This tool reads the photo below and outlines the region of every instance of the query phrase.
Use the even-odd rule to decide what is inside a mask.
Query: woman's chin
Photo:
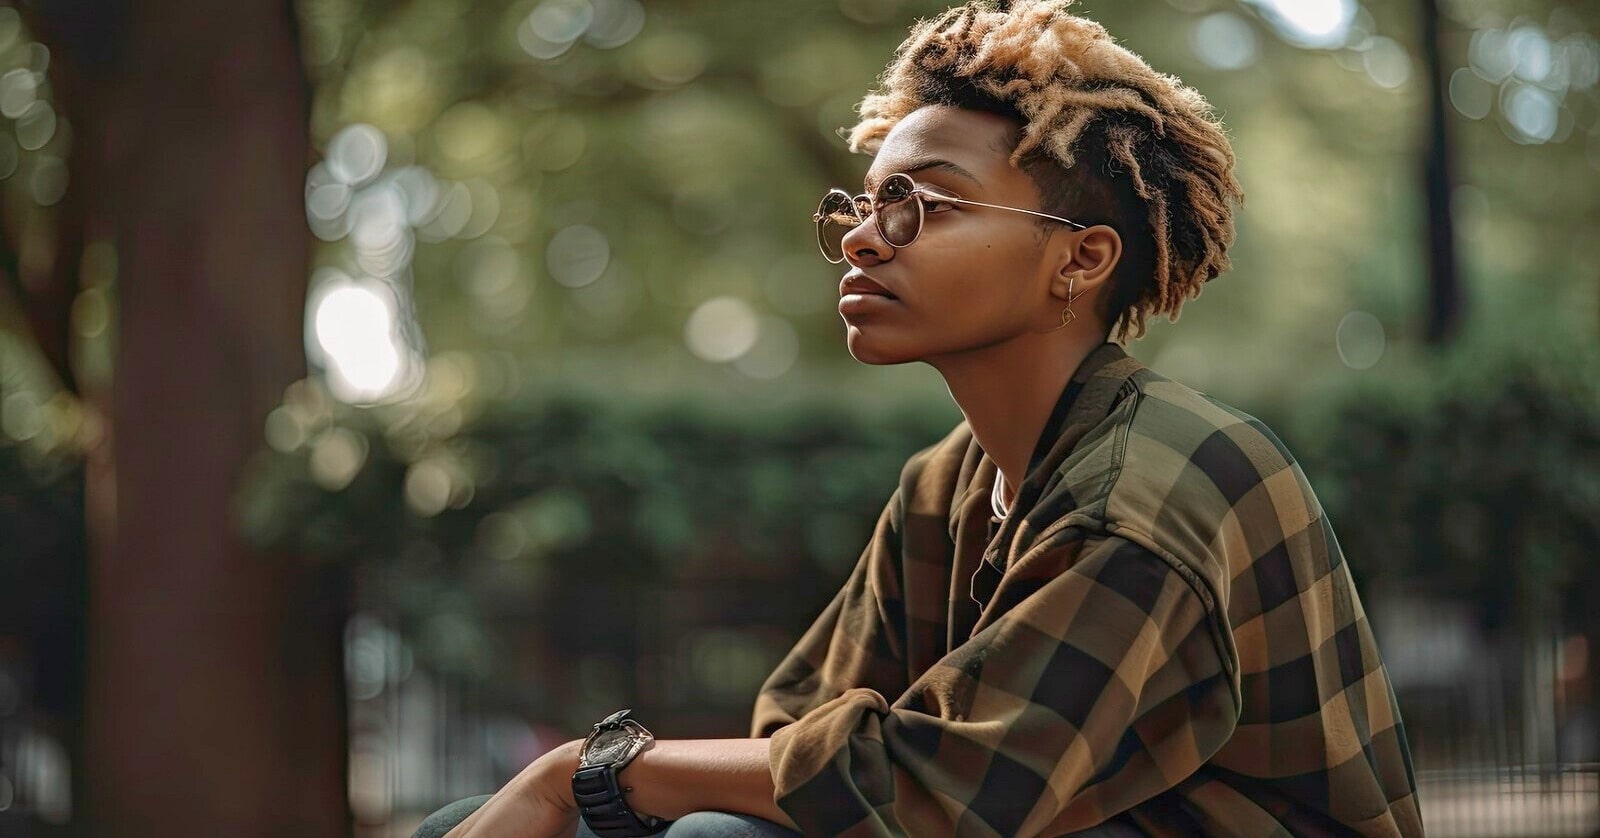
[[[859,329],[853,327],[848,329],[847,348],[854,359],[861,363],[869,365],[891,365],[907,363],[916,359],[901,351],[897,351],[882,345]]]

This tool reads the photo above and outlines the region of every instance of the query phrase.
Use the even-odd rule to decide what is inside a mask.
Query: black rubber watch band
[[[615,765],[606,764],[580,768],[573,775],[572,786],[576,802],[585,823],[599,838],[639,838],[657,833],[665,828],[669,822],[651,815],[642,818],[629,807],[623,795],[626,790],[620,784]]]

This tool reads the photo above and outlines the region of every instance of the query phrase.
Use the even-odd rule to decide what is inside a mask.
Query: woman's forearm
[[[638,755],[620,774],[621,784],[632,789],[625,797],[636,812],[674,820],[693,811],[714,810],[754,815],[793,829],[795,824],[774,801],[774,786],[769,765],[769,739],[706,739],[702,740],[657,740],[650,749]]]
[[[723,811],[757,816],[794,830],[797,825],[774,803],[774,785],[769,766],[770,739],[712,739],[704,740],[659,740],[634,758],[618,775],[628,804],[636,813],[674,820],[696,811]],[[577,817],[571,787],[582,739],[560,745],[527,767],[486,804],[449,833],[450,838],[475,834],[492,820],[497,835],[509,823],[531,823],[540,814],[561,811]]]

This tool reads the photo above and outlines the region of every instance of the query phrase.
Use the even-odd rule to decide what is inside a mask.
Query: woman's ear
[[[1091,292],[1108,283],[1122,254],[1122,243],[1119,234],[1110,226],[1096,225],[1071,235],[1051,284],[1053,293],[1066,300],[1070,282],[1071,296],[1076,297],[1087,291]]]
[[[1071,261],[1063,267],[1063,273],[1080,273],[1080,282],[1097,284],[1110,276],[1122,254],[1122,244],[1120,236],[1112,227],[1097,224],[1080,232],[1075,238]]]

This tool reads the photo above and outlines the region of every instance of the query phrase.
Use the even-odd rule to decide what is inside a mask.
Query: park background
[[[627,705],[661,737],[744,736],[755,687],[845,578],[908,457],[962,418],[931,367],[866,368],[849,358],[835,306],[839,269],[818,258],[809,215],[826,187],[858,185],[867,166],[837,135],[911,23],[947,5],[923,0],[230,0],[35,0],[0,12],[0,835],[402,835],[447,800],[493,790],[539,753]],[[1590,835],[1600,826],[1595,676],[1600,650],[1600,10],[1578,0],[1090,0],[1078,6],[1138,54],[1203,91],[1226,122],[1246,194],[1231,271],[1128,350],[1147,365],[1265,420],[1299,458],[1339,534],[1399,694],[1432,835]]]

